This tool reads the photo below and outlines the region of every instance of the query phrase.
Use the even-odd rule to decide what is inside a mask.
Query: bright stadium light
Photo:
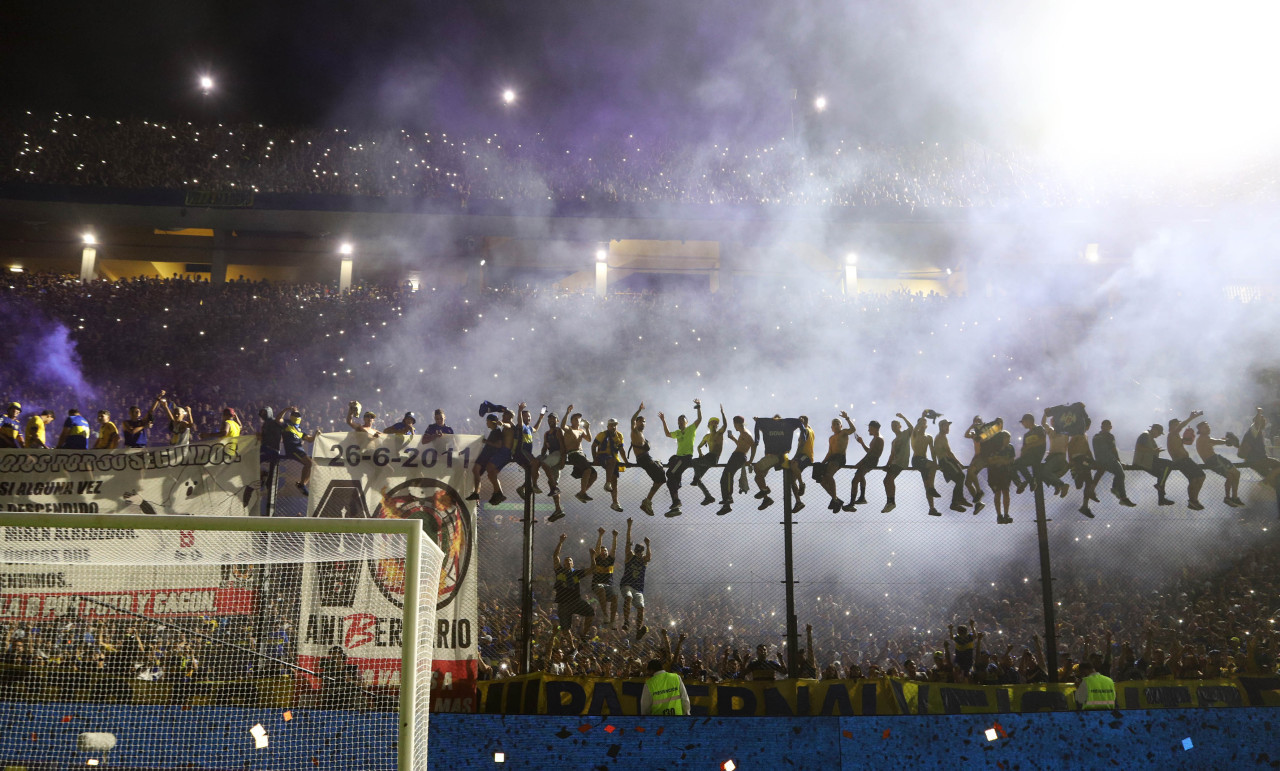
[[[207,94],[213,90],[215,84],[213,78],[206,74],[199,77],[199,85],[202,91]]]
[[[504,104],[510,105],[516,100],[517,94],[512,88],[508,88],[503,90],[501,97]]]
[[[596,251],[595,255],[597,262],[603,262],[607,261],[608,255],[608,251],[602,248]]]
[[[1274,138],[1280,131],[1280,107],[1274,99],[1258,98],[1272,88],[1273,73],[1280,71],[1280,47],[1274,46],[1274,30],[1280,26],[1280,3],[1229,2],[1204,6],[1146,0],[1081,0],[1053,4],[1039,26],[1044,32],[1028,42],[1032,47],[1032,76],[1043,105],[1036,120],[1044,130],[1047,148],[1067,168],[1111,170],[1129,168],[1178,176],[1191,172],[1225,172],[1275,150]]]
[[[814,107],[816,111],[821,112],[825,111],[828,105],[828,101],[826,97],[821,95],[814,100]]]
[[[92,233],[87,232],[82,235],[82,241],[84,245],[88,246],[92,246],[97,244],[96,236]]]
[[[339,248],[339,253],[345,256],[352,255],[354,250],[353,245],[349,242],[343,242]]]
[[[847,265],[856,265],[858,261],[858,255],[854,252],[848,252],[845,257],[845,261]]]

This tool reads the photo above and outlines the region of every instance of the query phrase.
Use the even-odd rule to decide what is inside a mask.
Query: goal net
[[[442,554],[415,520],[298,519],[112,515],[0,515],[0,768],[46,769],[79,767],[288,769],[345,768],[425,769],[435,612]]]

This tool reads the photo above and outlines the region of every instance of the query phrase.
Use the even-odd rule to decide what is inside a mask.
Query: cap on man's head
[[[1020,420],[1024,421],[1028,421],[1035,422],[1034,416],[1030,413],[1025,413]]]
[[[16,409],[21,411],[21,404],[15,401],[12,401],[6,404],[5,410],[8,411]]]
[[[416,416],[414,412],[410,411],[404,414],[403,421],[408,422],[412,421],[412,422],[416,423]]]
[[[708,424],[711,425],[718,425],[719,421],[719,419],[715,417],[712,417],[708,419]]]
[[[611,418],[607,420],[607,425],[617,425],[619,421],[615,418]]]
[[[947,428],[951,425],[951,421],[944,419],[938,421],[939,428]]]

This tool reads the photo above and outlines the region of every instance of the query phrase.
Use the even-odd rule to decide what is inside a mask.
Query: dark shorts
[[[842,453],[835,453],[828,456],[826,460],[812,464],[812,478],[816,481],[821,481],[825,479],[829,470],[832,475],[846,464],[846,456]]]
[[[525,469],[531,469],[533,464],[536,459],[533,455],[521,447],[514,452],[512,459],[520,466]]]
[[[286,450],[281,456],[281,459],[292,459],[305,464],[309,459],[305,451],[301,448],[296,448],[291,451]]]
[[[903,466],[893,463],[889,463],[886,467],[886,474],[898,474],[905,470]]]
[[[814,464],[813,458],[807,455],[799,454],[794,457],[792,461],[795,467],[797,473],[798,473]]]
[[[489,460],[489,464],[493,466],[496,470],[500,470],[512,460],[512,453],[510,449],[506,448],[494,448]]]
[[[474,466],[478,474],[491,460],[495,451],[492,446],[484,445],[481,449],[476,459]]]
[[[666,481],[666,473],[662,466],[648,454],[642,454],[637,456],[637,460],[636,465],[647,473],[653,482],[658,483]]]
[[[991,463],[986,465],[988,485],[993,489],[1007,489],[1012,482],[1012,465],[1007,463]]]
[[[616,599],[618,595],[616,590],[611,582],[610,583],[594,584],[592,586],[592,592],[603,591],[606,597]]]
[[[591,464],[580,450],[576,450],[567,454],[564,459],[565,463],[572,468],[571,476],[576,479],[582,479],[591,468]]]
[[[877,468],[878,458],[865,458],[855,465],[855,469],[860,473],[864,474]]]
[[[1234,468],[1230,462],[1224,457],[1216,454],[1209,457],[1205,464],[1211,472],[1212,471],[1224,477],[1230,476]]]
[[[912,457],[911,466],[913,469],[920,470],[927,470],[935,467],[932,461],[931,461],[925,456],[917,455]]]
[[[1205,476],[1204,472],[1190,457],[1177,459],[1173,461],[1173,468],[1184,474],[1189,480],[1200,479]]]
[[[568,630],[571,625],[573,616],[578,615],[588,618],[594,618],[594,610],[588,602],[580,596],[573,600],[563,603],[557,603],[557,613],[559,620],[559,629]]]
[[[964,471],[957,460],[953,457],[945,457],[937,463],[945,481],[956,483],[962,482],[964,478]]]

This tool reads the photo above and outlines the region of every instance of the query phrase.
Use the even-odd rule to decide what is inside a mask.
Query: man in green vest
[[[651,659],[647,666],[649,677],[643,689],[640,702],[640,715],[689,715],[691,710],[688,693],[679,675],[672,672],[664,671],[663,662],[659,659]]]
[[[1086,659],[1077,666],[1082,679],[1076,690],[1075,699],[1080,709],[1085,710],[1111,710],[1115,708],[1115,684],[1111,678],[1097,672],[1092,664]]]

